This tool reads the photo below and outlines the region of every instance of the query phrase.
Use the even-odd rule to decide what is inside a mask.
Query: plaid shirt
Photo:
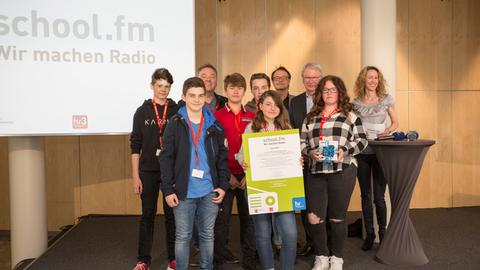
[[[360,118],[351,111],[347,118],[343,112],[337,112],[329,119],[324,124],[322,130],[322,136],[324,141],[337,141],[339,149],[343,149],[344,153],[342,162],[334,163],[330,165],[326,162],[310,160],[310,170],[312,174],[323,173],[333,173],[341,171],[346,168],[351,164],[358,166],[357,162],[354,156],[358,154],[365,149],[368,143]],[[302,154],[310,158],[308,154],[310,150],[318,149],[319,145],[319,139],[321,114],[312,118],[309,123],[304,122],[302,126],[300,137],[301,137],[301,144]]]

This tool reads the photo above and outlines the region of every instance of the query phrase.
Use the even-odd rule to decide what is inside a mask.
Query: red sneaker
[[[132,270],[149,270],[149,265],[144,262],[140,261],[138,262],[137,263],[134,269]]]
[[[171,260],[173,261],[170,261],[168,265],[167,270],[175,270],[176,268],[176,260]]]

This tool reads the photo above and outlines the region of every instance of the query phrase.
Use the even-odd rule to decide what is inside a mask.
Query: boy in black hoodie
[[[153,92],[153,98],[147,100],[136,110],[133,121],[133,129],[131,135],[131,148],[132,152],[131,159],[133,187],[135,193],[140,195],[142,202],[142,216],[140,221],[139,236],[139,240],[137,264],[133,270],[148,270],[151,263],[151,251],[153,239],[154,224],[154,220],[157,210],[157,204],[161,180],[160,169],[158,157],[163,147],[163,141],[162,136],[167,122],[170,117],[176,114],[178,108],[176,103],[171,99],[167,98],[173,81],[172,76],[168,70],[164,68],[160,68],[153,73],[150,86]],[[167,253],[169,262],[169,269],[176,269],[175,252],[175,222],[172,208],[168,206],[162,199],[165,218]]]

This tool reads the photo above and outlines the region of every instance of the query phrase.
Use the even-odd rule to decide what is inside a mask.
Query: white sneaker
[[[313,270],[329,270],[329,257],[325,256],[315,256],[315,260],[314,265],[312,269]]]
[[[343,268],[343,262],[344,262],[342,258],[339,258],[335,256],[331,256],[330,259],[330,270],[342,270]]]

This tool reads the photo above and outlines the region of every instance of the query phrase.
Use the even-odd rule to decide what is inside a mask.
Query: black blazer
[[[304,120],[307,114],[306,111],[306,94],[304,91],[303,93],[299,95],[292,98],[290,104],[289,111],[289,115],[290,123],[294,129],[295,128],[301,129]]]

